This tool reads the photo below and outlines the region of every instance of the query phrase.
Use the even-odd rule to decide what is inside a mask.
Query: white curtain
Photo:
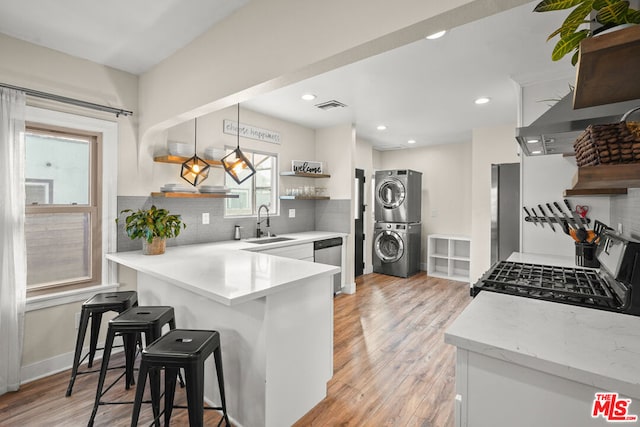
[[[26,298],[26,253],[24,231],[25,205],[24,165],[25,161],[24,135],[25,123],[25,93],[0,87],[0,394],[19,389],[23,339],[25,302]]]

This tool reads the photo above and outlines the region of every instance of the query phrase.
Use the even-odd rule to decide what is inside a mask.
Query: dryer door
[[[386,178],[379,184],[376,194],[377,201],[385,208],[390,209],[396,209],[404,202],[406,195],[406,189],[404,184],[400,180],[393,178]]]
[[[404,242],[401,236],[397,233],[393,231],[383,231],[375,238],[374,245],[376,256],[382,261],[388,263],[396,262],[402,258],[405,248]]]

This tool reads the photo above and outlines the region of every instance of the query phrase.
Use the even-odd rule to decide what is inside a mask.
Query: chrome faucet
[[[266,216],[266,228],[270,227],[269,210],[268,206],[264,204],[263,204],[259,206],[257,213],[257,220],[256,237],[258,238],[262,237],[263,233],[261,230],[260,226],[263,221],[265,221],[264,219],[261,219],[261,215],[260,214],[263,207],[266,211],[267,217]],[[270,231],[267,231],[267,235],[270,236]]]

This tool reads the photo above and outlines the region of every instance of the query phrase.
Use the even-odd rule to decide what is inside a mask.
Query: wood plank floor
[[[327,397],[297,422],[295,426],[403,426],[442,427],[453,426],[454,368],[454,348],[443,343],[444,330],[470,301],[468,284],[429,277],[423,272],[408,279],[372,274],[357,279],[357,292],[353,295],[340,295],[335,298],[334,345],[334,376],[329,383]],[[0,396],[0,426],[85,426],[91,412],[95,391],[96,375],[82,375],[76,382],[72,396],[66,399],[65,393],[70,373],[66,371],[25,385],[19,391]],[[100,406],[95,426],[129,426],[131,405]],[[133,390],[127,392],[118,384],[108,393],[108,400],[133,400]],[[186,410],[175,410],[171,424],[177,426],[188,425]],[[205,425],[216,425],[220,416],[214,411],[205,411]],[[140,421],[151,420],[149,405],[143,405]],[[179,388],[175,398],[184,404],[184,393]],[[121,361],[118,355],[113,359]]]
[[[335,298],[334,375],[329,383],[328,396],[298,422],[295,426],[401,426],[446,427],[454,425],[453,401],[454,397],[455,361],[454,348],[443,342],[444,331],[470,301],[468,284],[429,277],[422,272],[408,279],[402,279],[376,274],[365,275],[357,280],[357,291],[355,295],[341,295]]]

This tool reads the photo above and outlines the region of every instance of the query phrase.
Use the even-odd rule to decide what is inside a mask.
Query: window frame
[[[102,135],[96,132],[50,125],[28,121],[25,125],[25,134],[30,134],[54,137],[65,136],[70,136],[87,141],[89,148],[89,191],[87,204],[26,204],[25,209],[25,215],[70,214],[88,214],[90,221],[89,235],[90,239],[90,258],[89,265],[90,273],[88,277],[62,281],[45,283],[27,287],[27,296],[34,296],[43,295],[53,292],[58,292],[78,289],[102,283],[102,276],[101,272],[102,266],[101,259],[103,255],[101,241],[102,216],[100,207],[102,203]]]
[[[105,292],[117,289],[117,265],[108,261],[104,255],[116,251],[117,235],[117,229],[115,221],[117,216],[118,126],[118,122],[103,119],[31,106],[26,106],[26,122],[39,124],[49,127],[58,127],[100,134],[102,139],[102,145],[99,153],[102,158],[101,167],[101,181],[99,186],[101,205],[101,223],[99,227],[101,239],[100,246],[100,267],[101,273],[96,284],[87,284],[70,289],[51,288],[48,292],[28,293],[26,303],[26,310],[30,311],[85,300],[98,292]]]
[[[254,156],[255,154],[272,157],[276,160],[273,166],[271,175],[272,179],[272,197],[273,205],[270,209],[270,216],[278,216],[280,212],[279,199],[279,194],[278,190],[279,186],[278,172],[279,166],[279,153],[243,148],[242,151],[244,155],[248,157],[253,165]],[[251,180],[251,188],[250,193],[252,200],[252,212],[249,214],[229,214],[227,211],[227,203],[224,204],[224,218],[246,218],[257,217],[258,206],[256,202],[256,190],[259,188],[266,188],[264,187],[257,187],[256,183],[257,173],[257,169],[255,174],[248,179]],[[227,154],[237,148],[234,146],[225,146],[225,151]],[[226,179],[232,179],[225,174],[225,186],[227,182]]]

